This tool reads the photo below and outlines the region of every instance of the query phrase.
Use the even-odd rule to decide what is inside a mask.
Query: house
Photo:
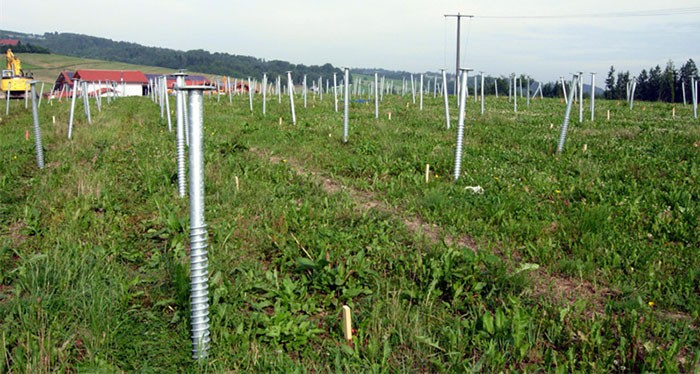
[[[72,81],[79,80],[88,84],[88,94],[99,91],[104,92],[112,92],[112,88],[116,96],[143,96],[147,87],[148,80],[142,72],[138,71],[116,70],[95,70],[79,69],[73,74]]]
[[[70,91],[72,87],[73,83],[73,78],[74,72],[62,71],[59,75],[54,84],[52,91],[57,93]]]
[[[20,43],[20,41],[16,39],[0,39],[0,45],[7,46],[18,46]]]

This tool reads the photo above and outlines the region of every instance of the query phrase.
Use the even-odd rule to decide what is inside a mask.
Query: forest
[[[286,71],[294,71],[293,78],[296,83],[301,83],[305,74],[309,82],[317,81],[319,76],[330,77],[334,72],[341,76],[342,71],[329,64],[307,66],[279,60],[266,60],[250,56],[235,55],[226,53],[213,53],[200,49],[196,50],[182,51],[164,48],[143,46],[138,44],[79,34],[50,32],[39,35],[22,34],[13,32],[0,31],[0,37],[16,37],[21,36],[21,41],[30,40],[34,44],[47,49],[52,53],[87,58],[179,69],[183,68],[188,70],[217,75],[226,75],[240,77],[261,77],[264,72],[269,76],[286,75]]]

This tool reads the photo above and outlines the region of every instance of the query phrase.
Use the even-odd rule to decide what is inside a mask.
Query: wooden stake
[[[279,125],[282,125],[282,117],[279,117]]]
[[[587,144],[584,144],[583,147],[583,153],[586,153],[587,149]]]
[[[388,112],[388,120],[391,120],[392,114],[391,112]]]
[[[55,116],[52,116],[52,124],[55,125],[56,121],[56,120]]]
[[[672,118],[675,118],[676,114],[676,111],[674,106],[672,109]]]
[[[610,110],[607,110],[607,119],[609,122],[610,118]]]
[[[351,344],[352,338],[352,323],[351,310],[349,306],[343,304],[342,309],[342,322],[344,337],[347,342]]]
[[[425,183],[427,184],[429,181],[430,169],[430,165],[428,164],[426,164],[425,173]]]
[[[234,177],[235,181],[236,191],[239,191],[239,180],[238,176],[236,176]]]

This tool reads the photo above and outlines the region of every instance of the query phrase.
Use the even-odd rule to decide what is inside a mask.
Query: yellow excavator
[[[15,56],[11,49],[7,49],[6,54],[6,69],[2,70],[2,79],[0,88],[6,95],[8,94],[12,97],[23,97],[30,87],[30,83],[34,78],[29,74],[25,74],[21,67],[21,60]]]

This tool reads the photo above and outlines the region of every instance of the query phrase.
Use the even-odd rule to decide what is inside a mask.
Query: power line
[[[553,19],[576,18],[617,18],[640,17],[673,16],[697,14],[700,13],[700,7],[687,7],[683,8],[673,8],[650,10],[601,13],[579,14],[557,15],[527,16],[520,15],[508,16],[487,15],[483,16],[474,16],[475,18],[492,19]]]

